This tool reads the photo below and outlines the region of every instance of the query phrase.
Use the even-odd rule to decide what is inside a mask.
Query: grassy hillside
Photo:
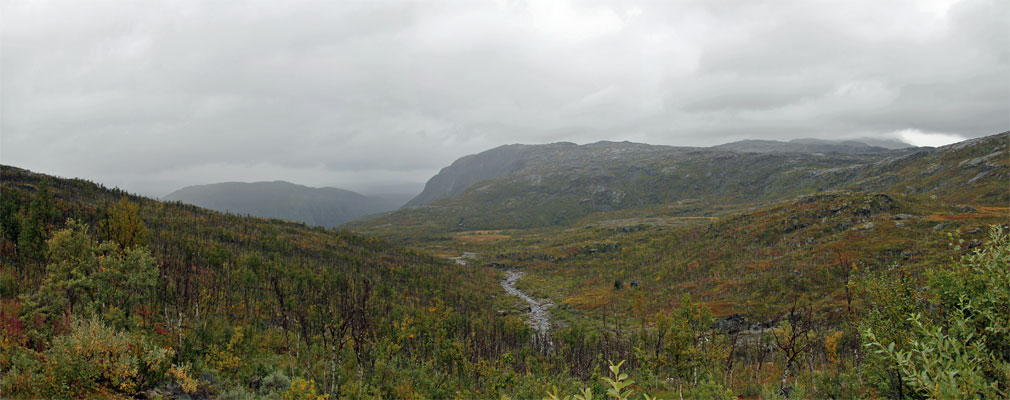
[[[466,251],[490,253],[489,260],[534,272],[542,286],[531,290],[588,313],[616,306],[625,309],[637,300],[635,314],[650,315],[676,304],[685,293],[710,307],[717,317],[739,313],[754,320],[770,320],[783,311],[792,295],[804,295],[819,311],[832,312],[845,305],[845,286],[853,264],[872,271],[898,265],[910,270],[949,261],[948,233],[956,232],[975,247],[982,241],[989,225],[1006,223],[1010,208],[985,206],[970,211],[936,202],[924,202],[882,194],[841,193],[811,196],[721,218],[665,217],[662,225],[606,221],[545,235],[541,233],[518,233],[485,249],[472,245]],[[633,281],[638,283],[633,290],[614,290],[616,283],[626,288]],[[552,238],[535,244],[528,241],[532,235]],[[506,241],[527,241],[513,245]]]

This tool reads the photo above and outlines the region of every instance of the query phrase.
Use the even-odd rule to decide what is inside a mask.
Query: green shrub
[[[691,388],[685,392],[685,398],[708,399],[735,399],[736,397],[733,392],[717,382],[710,380],[699,381],[698,385]]]
[[[68,312],[101,316],[104,321],[117,328],[130,329],[142,324],[133,312],[150,303],[157,283],[158,273],[155,260],[147,248],[134,248],[122,250],[113,242],[95,243],[88,234],[89,227],[81,222],[67,219],[68,228],[56,232],[48,242],[50,263],[46,267],[47,274],[40,288],[25,298],[24,321],[31,322],[40,320],[53,321],[65,317]],[[50,324],[42,328],[43,337],[50,334]]]
[[[19,289],[13,273],[5,271],[0,273],[0,298],[12,298],[17,296]]]
[[[281,398],[292,400],[325,400],[329,398],[329,394],[320,394],[317,388],[314,380],[308,380],[297,378],[292,381],[288,389]]]
[[[127,394],[133,394],[145,389],[162,380],[174,351],[156,345],[149,339],[139,334],[118,332],[93,319],[85,321],[75,321],[69,334],[55,339],[45,358],[54,363],[56,382],[64,382],[79,389],[94,387],[98,389],[106,389]]]
[[[5,343],[0,352],[4,356],[0,363],[0,397],[14,396],[31,397],[39,397],[39,388],[44,382],[43,376],[39,372],[42,368],[42,361],[37,353],[29,349],[9,343]]]
[[[240,386],[232,389],[222,394],[217,398],[220,400],[254,400],[258,397],[252,392],[247,390]]]
[[[40,353],[20,346],[15,350],[10,362],[12,368],[1,378],[4,395],[30,397],[67,398],[93,397],[97,394],[115,394],[134,395],[162,381],[174,351],[156,345],[148,338],[139,334],[119,332],[92,319],[73,321],[68,334],[54,338],[50,347]]]
[[[935,295],[925,309],[929,314],[921,312],[910,313],[905,320],[914,328],[904,333],[909,337],[905,344],[881,340],[871,326],[863,330],[863,336],[867,346],[873,354],[885,360],[885,365],[901,377],[901,381],[913,394],[934,398],[1005,398],[1010,396],[1010,344],[1008,337],[1010,323],[1010,268],[1010,238],[999,226],[991,229],[989,245],[975,254],[966,255],[950,269],[940,269],[930,272],[929,287]]]
[[[262,390],[268,393],[282,393],[286,391],[291,384],[291,379],[281,372],[274,372],[262,379],[261,390]]]

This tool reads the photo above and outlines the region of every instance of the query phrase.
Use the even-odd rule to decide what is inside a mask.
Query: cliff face
[[[544,145],[522,145],[516,144],[502,146],[476,154],[465,156],[455,161],[449,166],[444,168],[427,182],[423,191],[404,206],[408,207],[425,205],[438,200],[457,196],[462,193],[472,184],[480,181],[508,176],[522,169],[533,159],[545,152],[549,152],[575,146],[569,143],[557,143]]]

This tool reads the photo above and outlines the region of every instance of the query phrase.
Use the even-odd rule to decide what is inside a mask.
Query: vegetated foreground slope
[[[335,188],[313,188],[282,181],[249,183],[231,182],[186,187],[165,196],[164,201],[179,201],[218,211],[269,218],[276,218],[305,223],[309,225],[328,227],[335,227],[343,223],[366,215],[393,210],[401,206],[395,201],[373,196],[365,196],[351,191]]]
[[[295,223],[223,214],[188,205],[161,202],[108,189],[83,180],[50,177],[3,165],[0,174],[3,221],[0,242],[0,342],[0,397],[78,397],[259,395],[272,398],[327,393],[335,397],[446,397],[453,393],[486,393],[488,388],[470,384],[493,373],[504,377],[524,372],[538,350],[529,340],[532,331],[518,319],[495,316],[489,295],[500,290],[494,271],[480,267],[467,267],[394,246],[377,239]],[[534,389],[533,377],[513,380],[509,390]],[[499,361],[503,352],[512,352],[508,364]]]

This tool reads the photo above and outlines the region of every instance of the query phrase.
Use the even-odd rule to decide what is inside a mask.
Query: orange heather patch
[[[988,206],[973,206],[979,212],[953,215],[943,215],[937,214],[926,216],[924,219],[928,221],[947,221],[979,218],[994,217],[1006,217],[1010,216],[1010,207]]]
[[[926,216],[924,219],[928,221],[948,221],[961,220],[968,219],[981,218],[992,216],[991,214],[975,213],[968,214],[946,215],[937,215],[937,214]]]
[[[605,306],[610,304],[613,290],[609,288],[596,288],[594,289],[590,289],[578,295],[566,297],[563,301],[563,303],[572,305],[577,307],[584,308],[593,309]]]
[[[722,317],[727,316],[733,314],[736,310],[736,306],[734,302],[730,301],[712,301],[704,303],[710,310],[714,316],[718,317]]]
[[[485,235],[475,235],[457,236],[456,239],[464,242],[473,243],[487,243],[500,241],[509,238],[509,236],[503,235],[494,235],[489,234]]]
[[[995,216],[1010,216],[1010,207],[981,206],[978,206],[977,209],[983,212],[988,214],[992,214]]]
[[[746,265],[743,267],[748,270],[765,270],[771,267],[772,265],[773,264],[769,261],[764,261],[762,262],[754,264]]]
[[[718,284],[713,291],[716,294],[723,294],[728,291],[737,288],[742,287],[744,283],[732,281],[726,281]]]
[[[686,282],[678,284],[675,287],[679,289],[696,289],[698,288],[698,284],[693,282]]]

